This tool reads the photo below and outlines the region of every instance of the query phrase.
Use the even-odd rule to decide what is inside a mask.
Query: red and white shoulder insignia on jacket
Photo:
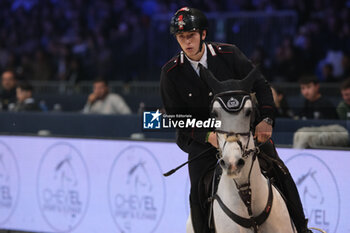
[[[173,58],[164,65],[163,68],[166,72],[169,72],[170,71],[178,65],[179,61],[179,56],[176,56]]]
[[[183,64],[184,62],[184,53],[182,50],[180,53],[180,63]]]
[[[216,56],[217,55],[214,49],[212,44],[207,44],[207,46],[212,56]]]

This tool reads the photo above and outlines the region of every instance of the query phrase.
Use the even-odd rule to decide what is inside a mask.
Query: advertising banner
[[[40,232],[107,233],[117,232],[124,233],[184,233],[189,212],[188,196],[190,188],[187,168],[185,167],[168,178],[161,175],[187,160],[187,155],[179,149],[175,143],[111,140],[7,136],[0,136],[0,229],[7,229]],[[324,229],[329,233],[350,233],[350,224],[348,220],[350,216],[350,185],[347,179],[350,175],[350,151],[310,150],[280,149],[278,152],[290,170],[298,188],[310,225]]]

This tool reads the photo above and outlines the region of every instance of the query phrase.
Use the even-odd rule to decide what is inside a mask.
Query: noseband
[[[253,153],[255,155],[259,153],[260,151],[260,146],[255,146],[251,149],[248,149],[249,144],[251,136],[251,132],[243,133],[232,133],[234,132],[228,133],[223,133],[223,131],[220,131],[220,133],[225,135],[225,141],[223,145],[222,149],[219,149],[219,158],[217,159],[221,159],[222,157],[222,151],[223,151],[225,147],[227,142],[237,142],[242,152],[241,156],[243,157],[241,158],[246,158],[251,154]],[[248,138],[246,145],[244,147],[242,143],[239,139],[242,136],[247,136]],[[219,145],[218,141],[217,144]],[[255,145],[255,141],[254,144]]]

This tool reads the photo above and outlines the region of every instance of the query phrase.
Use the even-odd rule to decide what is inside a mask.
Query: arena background
[[[18,192],[18,199],[28,195],[34,198],[21,199],[21,204],[8,216],[5,199],[0,202],[0,227],[5,233],[23,229],[39,232],[70,232],[69,228],[56,230],[44,214],[38,214],[36,225],[21,220],[31,221],[29,217],[40,204],[35,190],[24,188],[16,190],[11,182],[16,179],[27,180],[23,185],[30,185],[40,183],[37,178],[41,161],[55,143],[67,143],[75,148],[83,161],[88,160],[99,169],[87,170],[90,178],[96,176],[112,180],[103,162],[95,157],[114,160],[122,149],[135,144],[147,148],[158,141],[160,149],[176,151],[167,158],[172,163],[164,165],[159,161],[162,172],[184,161],[186,157],[174,146],[174,132],[142,131],[142,111],[161,109],[162,105],[159,93],[159,79],[161,66],[179,51],[176,42],[169,32],[169,21],[173,13],[182,6],[196,7],[207,13],[210,25],[208,40],[236,44],[254,63],[259,65],[267,80],[276,88],[284,94],[286,102],[292,113],[289,117],[277,118],[273,138],[281,151],[292,146],[294,132],[301,127],[338,124],[350,131],[350,120],[328,119],[299,120],[297,116],[303,102],[298,82],[300,77],[314,75],[320,82],[322,95],[328,98],[335,108],[342,99],[339,89],[340,83],[350,76],[350,0],[286,0],[257,0],[253,1],[231,0],[197,0],[193,1],[147,0],[0,0],[0,72],[10,69],[15,71],[19,81],[30,82],[33,87],[33,95],[40,108],[38,112],[14,112],[0,109],[0,158],[8,162],[7,166],[17,166],[14,161],[18,162],[18,172],[10,170],[12,181],[6,180],[6,174],[0,164],[0,186],[3,199],[7,197],[9,187]],[[132,115],[107,115],[83,114],[82,110],[92,89],[92,81],[100,76],[108,80],[111,92],[120,94],[132,110]],[[340,164],[348,162],[349,148],[323,148],[319,151],[288,151],[283,159],[287,160],[302,153],[318,166],[330,166],[323,171],[331,171],[341,193],[349,194],[349,185],[337,181],[349,176],[348,169]],[[328,232],[350,232],[349,224],[340,220],[350,217],[349,213],[342,211],[338,219],[323,218],[322,222],[333,221]],[[179,175],[159,182],[186,183],[186,168]],[[128,230],[118,228],[108,212],[95,212],[112,219],[110,228],[115,232]],[[93,221],[86,227],[98,232],[111,232],[101,226],[101,231],[96,227],[102,223]],[[97,147],[109,143],[110,149],[96,147],[94,153],[88,153],[92,140]],[[336,217],[337,213],[323,212],[318,209],[313,216],[329,216]],[[178,221],[179,226],[186,217],[186,211]],[[155,151],[151,151],[157,161],[159,156]],[[161,232],[162,224],[153,232]],[[92,188],[99,179],[90,182]],[[102,201],[108,201],[108,197],[104,196]],[[332,197],[335,193],[325,192]],[[92,196],[90,200],[99,200]]]

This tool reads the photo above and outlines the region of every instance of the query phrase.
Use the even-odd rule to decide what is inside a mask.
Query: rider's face
[[[198,53],[199,48],[200,44],[200,35],[199,31],[191,31],[189,32],[183,32],[176,34],[176,38],[181,48],[191,60],[200,60],[202,53]],[[202,40],[204,40],[206,36],[206,31],[204,30],[202,34]],[[203,47],[202,50],[204,51]]]

